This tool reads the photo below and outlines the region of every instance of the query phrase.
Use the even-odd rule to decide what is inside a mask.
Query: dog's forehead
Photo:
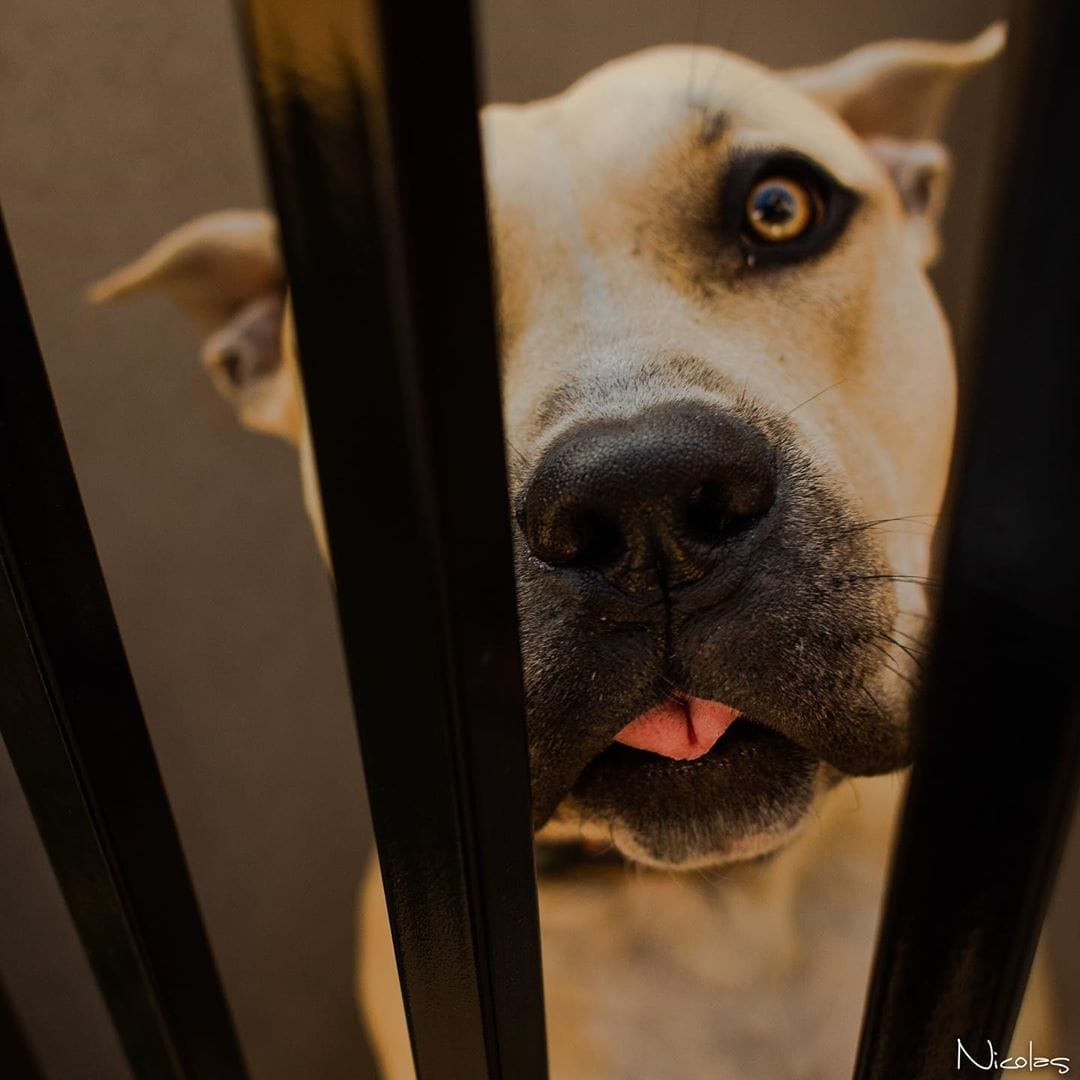
[[[678,144],[722,135],[731,144],[782,148],[800,152],[824,164],[840,181],[856,189],[874,187],[881,175],[855,136],[833,114],[786,83],[782,75],[717,48],[667,46],[646,50],[601,66],[557,96],[524,105],[493,105],[484,109],[483,124],[489,182],[496,200],[536,196],[556,182],[563,196],[596,190],[610,191],[613,179],[632,182],[635,176],[649,177],[658,159]]]

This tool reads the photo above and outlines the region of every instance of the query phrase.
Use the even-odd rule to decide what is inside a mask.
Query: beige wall
[[[123,633],[255,1080],[362,1077],[365,1058],[350,999],[352,894],[367,836],[361,781],[328,592],[301,510],[293,461],[285,448],[239,431],[196,367],[194,336],[174,311],[151,299],[108,311],[90,311],[80,301],[82,286],[186,218],[210,209],[258,204],[261,190],[229,6],[221,1],[95,0],[69,5],[7,0],[0,12],[0,190]],[[954,37],[977,31],[1001,10],[997,0],[830,0],[767,0],[701,3],[691,0],[487,0],[482,6],[487,82],[493,98],[521,99],[549,93],[604,59],[647,44],[700,37],[777,65],[815,60],[873,37],[896,33]],[[126,1075],[6,760],[0,754],[0,966],[53,1074],[66,1080],[112,1079]],[[965,342],[999,79],[987,75],[966,93],[952,133],[961,152],[940,287]],[[1062,1052],[1080,1053],[1076,1026]],[[1080,896],[1076,858],[1069,895]],[[1076,962],[1061,969],[1076,987]]]

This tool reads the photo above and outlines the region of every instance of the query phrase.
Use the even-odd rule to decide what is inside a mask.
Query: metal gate
[[[470,12],[467,0],[246,0],[239,11],[274,201],[281,222],[349,675],[417,1072],[421,1080],[542,1079],[547,1073],[528,780]],[[1013,92],[1003,131],[995,252],[986,283],[980,365],[958,451],[938,622],[918,713],[918,742],[855,1069],[856,1080],[930,1080],[939,1076],[927,1048],[957,1039],[1008,1045],[1075,799],[1080,755],[1080,516],[1076,476],[1080,475],[1080,282],[1075,269],[1071,142],[1080,100],[1070,44],[1080,39],[1080,9],[1064,0],[1026,0],[1012,19]],[[246,1074],[79,497],[7,236],[0,239],[0,302],[7,348],[0,372],[0,727],[48,854],[136,1077],[238,1080]],[[0,1065],[10,1078],[39,1075],[9,1002],[0,991]],[[362,388],[354,366],[338,357],[367,354]],[[373,400],[362,424],[346,403]]]

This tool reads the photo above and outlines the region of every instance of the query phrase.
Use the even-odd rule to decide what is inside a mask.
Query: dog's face
[[[626,855],[658,865],[698,866],[758,855],[782,845],[806,819],[818,794],[842,775],[891,771],[907,763],[909,706],[927,614],[923,583],[949,459],[954,409],[952,346],[924,269],[935,253],[945,156],[934,140],[950,86],[1000,48],[1000,29],[960,46],[894,43],[870,47],[822,68],[777,75],[715,50],[657,49],[603,67],[555,99],[486,109],[483,119],[497,276],[504,397],[537,826],[609,836]],[[222,306],[217,274],[218,329],[203,354],[247,423],[288,436],[300,447],[307,501],[322,536],[309,439],[288,342],[279,361],[279,275]],[[102,295],[163,283],[205,315],[207,287],[174,267],[220,223],[183,234],[103,286]],[[272,243],[264,218],[232,215],[229,258],[251,270]]]

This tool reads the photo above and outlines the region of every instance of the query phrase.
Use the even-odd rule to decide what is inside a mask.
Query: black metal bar
[[[7,1080],[43,1080],[44,1075],[41,1071],[29,1041],[16,1014],[12,1003],[3,984],[0,982],[0,1074]]]
[[[470,15],[466,0],[429,4],[413,0],[251,0],[242,7],[261,122],[293,293],[303,375],[371,807],[418,1073],[422,1079],[500,1077],[529,1080],[547,1075],[523,702],[517,634]]]
[[[0,318],[5,344],[0,380],[0,731],[136,1077],[238,1080],[245,1071],[91,537],[5,229],[0,220]]]
[[[1080,6],[1065,0],[1017,3],[1011,27],[1014,78],[1008,95],[1016,108],[1001,157],[1004,179],[997,217],[998,245],[989,282],[987,314],[961,439],[938,623],[921,703],[919,748],[899,837],[855,1076],[860,1080],[936,1080],[947,1075],[998,1076],[989,1056],[1006,1057],[1077,789],[1080,748],[1080,507],[1076,490],[1080,467],[1080,283],[1075,266],[1080,237],[1077,215],[1062,211],[1074,201],[1070,139],[1080,107],[1074,50],[1080,35]],[[1063,1048],[1034,1046],[1035,1054],[1051,1058]]]

